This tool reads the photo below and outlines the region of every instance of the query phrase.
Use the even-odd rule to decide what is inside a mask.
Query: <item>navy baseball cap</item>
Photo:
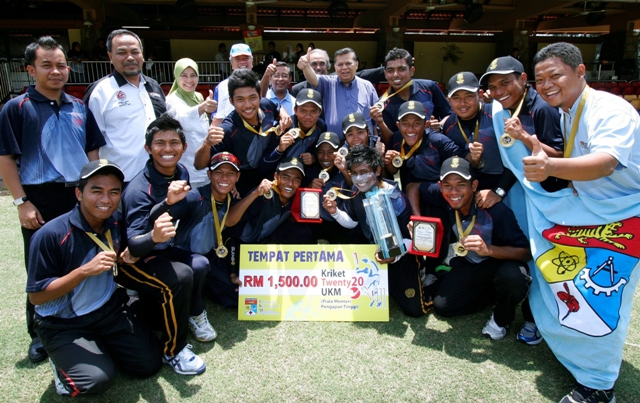
[[[505,56],[494,59],[488,67],[484,75],[480,79],[480,84],[484,86],[487,84],[487,76],[494,74],[508,74],[515,73],[520,74],[524,73],[524,68],[521,62],[511,56]]]
[[[444,180],[445,177],[450,174],[457,174],[466,180],[470,180],[473,176],[473,172],[469,162],[466,159],[455,156],[449,158],[443,162],[440,171],[440,180]]]
[[[451,97],[456,91],[461,90],[465,90],[471,92],[477,92],[480,85],[474,73],[468,72],[460,72],[450,78],[448,85],[449,92],[448,93],[448,97]]]
[[[315,104],[322,110],[322,98],[321,94],[317,91],[312,89],[302,89],[296,97],[296,103],[295,101],[296,106],[300,106],[310,102]]]
[[[354,126],[363,129],[367,127],[366,120],[361,112],[352,113],[347,115],[342,121],[342,127],[343,133],[346,133],[350,128]]]
[[[277,167],[277,171],[280,172],[290,169],[299,169],[303,176],[305,176],[305,173],[303,164],[301,160],[295,157],[290,157],[292,158],[287,158],[280,162],[278,166]]]
[[[339,137],[336,133],[327,131],[328,132],[321,133],[318,139],[316,146],[317,147],[324,143],[328,143],[334,147],[335,148],[339,148],[341,144]]]
[[[424,105],[420,102],[416,101],[407,101],[402,104],[399,109],[398,116],[398,120],[402,119],[405,116],[409,114],[413,114],[424,120],[426,117],[426,109]]]
[[[121,168],[116,164],[109,161],[105,159],[100,159],[89,162],[82,167],[80,174],[80,179],[83,180],[87,179],[99,173],[104,174],[113,174],[118,177],[122,181],[124,181],[125,175]]]
[[[237,157],[232,154],[228,152],[221,152],[212,156],[209,165],[209,170],[215,170],[219,166],[223,164],[229,164],[233,166],[237,171],[240,171],[239,167],[240,163]]]

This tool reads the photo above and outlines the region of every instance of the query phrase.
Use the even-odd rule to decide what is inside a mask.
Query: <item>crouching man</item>
[[[58,394],[72,396],[102,393],[110,387],[116,375],[116,365],[127,375],[146,378],[157,372],[161,366],[161,347],[158,339],[132,314],[125,289],[118,288],[114,279],[119,263],[135,263],[126,247],[126,233],[119,223],[123,222],[116,211],[120,200],[124,174],[118,166],[103,159],[87,163],[81,170],[81,178],[75,191],[78,203],[73,210],[49,222],[35,234],[31,244],[27,288],[30,301],[35,305],[35,329],[49,355],[54,374],[54,383]]]

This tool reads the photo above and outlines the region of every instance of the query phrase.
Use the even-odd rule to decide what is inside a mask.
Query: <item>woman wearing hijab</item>
[[[217,103],[212,99],[213,93],[209,89],[209,95],[205,100],[202,94],[196,91],[198,83],[198,68],[196,62],[188,58],[183,58],[176,62],[174,70],[175,79],[166,99],[168,113],[181,123],[186,139],[187,147],[180,161],[189,171],[191,187],[196,188],[210,183],[207,177],[206,169],[196,170],[193,163],[196,150],[204,140],[207,135],[209,124],[208,116],[217,109]]]

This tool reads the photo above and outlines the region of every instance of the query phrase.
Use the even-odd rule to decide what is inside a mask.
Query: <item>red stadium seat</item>
[[[631,84],[629,82],[623,81],[625,82],[618,82],[618,86],[621,87],[625,88],[630,86]]]
[[[633,81],[632,80],[631,85],[634,87],[640,87],[640,81]]]
[[[630,86],[627,86],[623,88],[621,95],[635,95],[638,88]]]
[[[163,91],[165,96],[168,95],[169,92],[171,88],[171,85],[169,84],[162,84],[161,87]]]
[[[378,96],[380,96],[388,89],[390,85],[387,83],[378,83],[376,86]]]
[[[608,87],[607,90],[612,94],[617,95],[621,95],[622,91],[622,88],[615,86],[611,87]]]

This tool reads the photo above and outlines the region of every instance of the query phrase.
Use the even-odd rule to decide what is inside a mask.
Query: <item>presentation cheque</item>
[[[243,284],[239,289],[238,320],[276,321],[389,321],[387,265],[375,261],[376,245],[242,245],[240,249],[240,278]]]

